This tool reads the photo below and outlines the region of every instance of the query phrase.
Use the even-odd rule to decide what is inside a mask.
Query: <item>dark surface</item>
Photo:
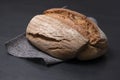
[[[120,80],[120,46],[119,48],[120,42],[120,14],[120,9],[119,0],[0,0],[0,80]],[[62,7],[67,5],[69,9],[72,9],[85,14],[88,16],[92,16],[96,18],[100,27],[106,34],[108,38],[109,42],[109,50],[107,53],[107,55],[99,59],[92,61],[87,62],[71,61],[47,67],[40,64],[41,63],[37,60],[28,60],[15,57],[8,54],[5,48],[4,43],[6,41],[24,32],[26,28],[27,24],[32,17],[36,15],[49,8],[56,7]]]

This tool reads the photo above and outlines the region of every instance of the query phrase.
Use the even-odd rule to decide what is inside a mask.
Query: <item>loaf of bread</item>
[[[106,36],[103,32],[97,25],[95,22],[88,18],[84,15],[80,13],[68,9],[58,8],[53,8],[43,12],[43,14],[38,15],[32,18],[32,19],[28,25],[27,29],[26,30],[26,37],[33,45],[47,54],[60,59],[66,60],[74,58],[78,58],[80,60],[89,60],[94,59],[105,54],[106,51],[108,46],[107,44],[107,40]]]

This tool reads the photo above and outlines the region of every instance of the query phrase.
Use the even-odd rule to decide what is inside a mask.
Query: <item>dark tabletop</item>
[[[120,8],[120,4],[119,0],[0,0],[0,80],[120,80]],[[36,15],[49,8],[60,7],[64,7],[62,6],[67,6],[67,8],[80,12],[88,16],[91,16],[97,19],[98,23],[100,27],[106,34],[108,38],[109,42],[109,50],[108,50],[106,55],[98,59],[91,61],[84,62],[75,60],[49,66],[48,67],[43,65],[38,61],[40,60],[30,60],[18,58],[10,55],[7,52],[4,45],[5,42],[22,33],[25,32],[26,27],[31,18]]]

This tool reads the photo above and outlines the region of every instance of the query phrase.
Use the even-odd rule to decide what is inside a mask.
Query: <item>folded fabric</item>
[[[29,43],[30,42],[26,39],[25,34],[24,32],[23,34],[22,34],[11,40],[7,42],[6,41],[6,46],[8,53],[14,56],[20,57],[23,58],[37,58],[44,59],[42,60],[46,63],[44,64],[52,64],[64,61],[59,59],[54,58],[43,52],[37,49]]]

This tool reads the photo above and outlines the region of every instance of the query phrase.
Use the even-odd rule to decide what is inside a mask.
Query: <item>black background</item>
[[[0,0],[0,80],[120,80],[120,30],[120,4],[119,0]],[[78,61],[71,61],[58,64],[47,67],[43,65],[42,65],[37,61],[33,61],[19,58],[9,55],[6,50],[4,45],[5,41],[7,41],[12,38],[24,32],[25,32],[26,27],[31,18],[36,15],[49,8],[59,7],[63,7],[64,6],[68,6],[67,8],[80,12],[88,16],[92,16],[96,18],[100,27],[106,34],[108,38],[109,42],[109,49],[106,55],[100,58],[95,60],[86,62]]]

